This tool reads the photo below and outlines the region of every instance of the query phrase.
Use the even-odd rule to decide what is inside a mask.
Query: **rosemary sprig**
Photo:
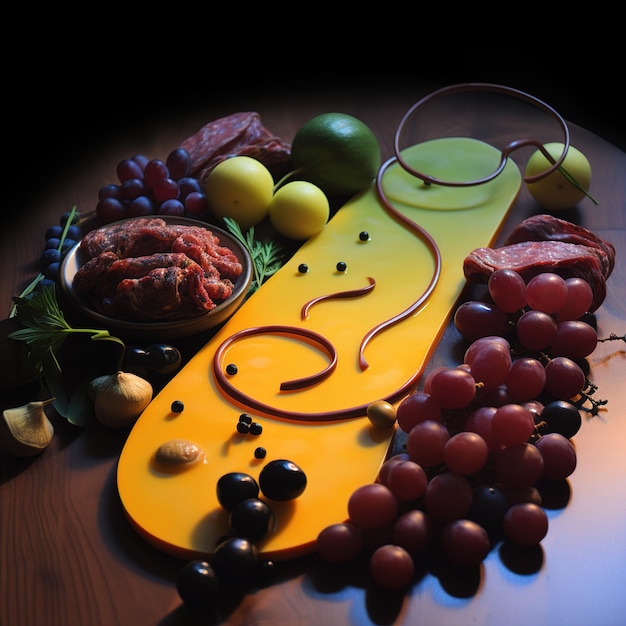
[[[572,185],[587,196],[596,206],[599,205],[599,201],[589,193],[589,191],[582,186],[572,174],[561,165],[558,170]]]
[[[282,265],[283,261],[283,250],[281,245],[274,241],[263,242],[255,239],[254,232],[254,227],[252,227],[244,234],[239,225],[234,219],[225,217],[224,221],[229,232],[244,246],[251,256],[253,263],[254,278],[250,287],[249,294],[253,293],[272,275],[278,271]]]

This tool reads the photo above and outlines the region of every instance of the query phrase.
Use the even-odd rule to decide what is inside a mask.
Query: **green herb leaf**
[[[249,293],[256,291],[268,278],[279,270],[283,262],[283,249],[281,245],[274,241],[263,242],[259,240],[255,239],[254,227],[251,227],[244,235],[238,223],[232,218],[225,217],[224,221],[229,232],[244,246],[251,256],[253,263],[254,278],[250,287]]]
[[[71,397],[67,406],[66,416],[68,421],[76,426],[84,427],[95,420],[94,403],[89,401],[89,381],[83,381],[83,383],[76,389]]]
[[[73,423],[82,422],[82,417],[70,418],[70,406],[63,388],[61,367],[57,358],[58,352],[70,334],[82,333],[90,334],[92,340],[104,340],[116,342],[121,348],[120,365],[124,359],[125,345],[123,341],[111,335],[106,330],[70,327],[57,303],[55,285],[50,285],[28,298],[20,296],[12,298],[16,304],[16,315],[24,327],[10,334],[9,338],[26,342],[29,347],[28,362],[36,373],[44,378],[51,392],[56,399],[53,405],[59,413]],[[76,414],[76,404],[71,404],[72,414]]]

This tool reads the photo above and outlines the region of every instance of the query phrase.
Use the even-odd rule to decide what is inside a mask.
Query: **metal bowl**
[[[73,287],[74,276],[83,263],[80,252],[80,243],[76,244],[64,257],[60,272],[60,286],[71,303],[80,313],[94,321],[100,328],[113,331],[132,338],[170,339],[191,336],[212,329],[230,318],[245,300],[252,279],[253,269],[252,260],[248,252],[237,239],[227,232],[210,224],[191,219],[159,215],[154,217],[160,218],[169,224],[199,226],[210,231],[220,239],[220,245],[227,247],[237,256],[243,267],[243,271],[235,282],[232,295],[210,311],[189,318],[149,322],[118,319],[107,316],[95,310],[82,295],[76,293]],[[116,225],[140,218],[130,218],[113,224]]]

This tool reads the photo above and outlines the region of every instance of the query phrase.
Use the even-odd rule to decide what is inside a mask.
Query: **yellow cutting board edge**
[[[273,459],[287,459],[299,465],[308,477],[304,494],[289,502],[269,502],[277,517],[276,531],[257,545],[260,556],[277,560],[293,558],[312,552],[317,535],[327,525],[347,519],[347,501],[355,489],[374,480],[387,454],[396,429],[374,429],[363,409],[372,401],[389,398],[408,381],[417,380],[441,335],[465,283],[461,262],[472,249],[492,244],[519,192],[522,175],[511,161],[494,181],[474,188],[427,187],[394,164],[384,173],[383,188],[392,204],[427,230],[437,243],[442,257],[441,278],[426,304],[409,318],[377,335],[363,353],[370,367],[361,372],[357,359],[360,340],[372,327],[406,309],[425,289],[433,272],[434,258],[423,242],[392,217],[384,208],[373,187],[343,205],[320,234],[304,243],[292,258],[252,296],[218,332],[160,392],[135,424],[120,455],[117,471],[118,490],[127,517],[140,536],[160,550],[185,559],[211,557],[219,539],[228,533],[227,515],[216,499],[216,483],[225,472],[247,472],[258,480],[262,467]],[[235,363],[239,371],[227,380],[238,390],[272,408],[303,414],[307,421],[277,417],[234,400],[218,386],[213,373],[213,357],[220,346],[236,332],[268,325],[283,325],[310,330],[327,338],[337,350],[337,367],[330,376],[314,386],[296,391],[280,391],[280,383],[321,371],[330,359],[321,346],[294,335],[256,334],[234,342],[225,350],[220,367]],[[403,156],[413,167],[427,169],[430,162],[436,163],[432,176],[478,178],[492,171],[501,153],[487,144],[468,138],[447,138],[416,145],[404,151]],[[163,442],[176,438],[192,440],[204,450],[204,460],[173,471],[155,464],[154,453]],[[302,305],[316,296],[364,287],[369,276],[377,282],[369,295],[321,302],[311,307],[308,319],[300,319]],[[235,430],[240,413],[247,412],[264,427],[260,436],[241,435]],[[362,406],[359,417],[319,421],[317,414]],[[185,403],[180,414],[170,412],[174,399]],[[256,459],[253,452],[260,445],[268,451],[265,459]],[[339,260],[348,264],[345,273],[335,269]],[[367,242],[358,240],[361,230],[371,234]],[[302,262],[310,268],[305,274],[297,270]]]

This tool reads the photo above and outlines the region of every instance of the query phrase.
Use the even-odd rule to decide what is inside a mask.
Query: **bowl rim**
[[[234,282],[233,294],[210,311],[190,317],[174,320],[152,321],[138,321],[117,319],[104,315],[88,305],[84,298],[73,290],[73,278],[82,264],[79,253],[81,240],[79,241],[65,254],[61,264],[59,282],[63,291],[75,308],[88,317],[104,326],[142,335],[159,335],[163,337],[186,336],[212,328],[229,318],[240,306],[248,292],[253,273],[253,261],[248,251],[234,235],[215,225],[191,218],[155,214],[155,215],[131,217],[99,226],[91,230],[98,230],[142,219],[162,219],[166,224],[198,226],[208,230],[219,238],[221,246],[228,247],[237,257],[242,264],[243,270],[241,274]]]

